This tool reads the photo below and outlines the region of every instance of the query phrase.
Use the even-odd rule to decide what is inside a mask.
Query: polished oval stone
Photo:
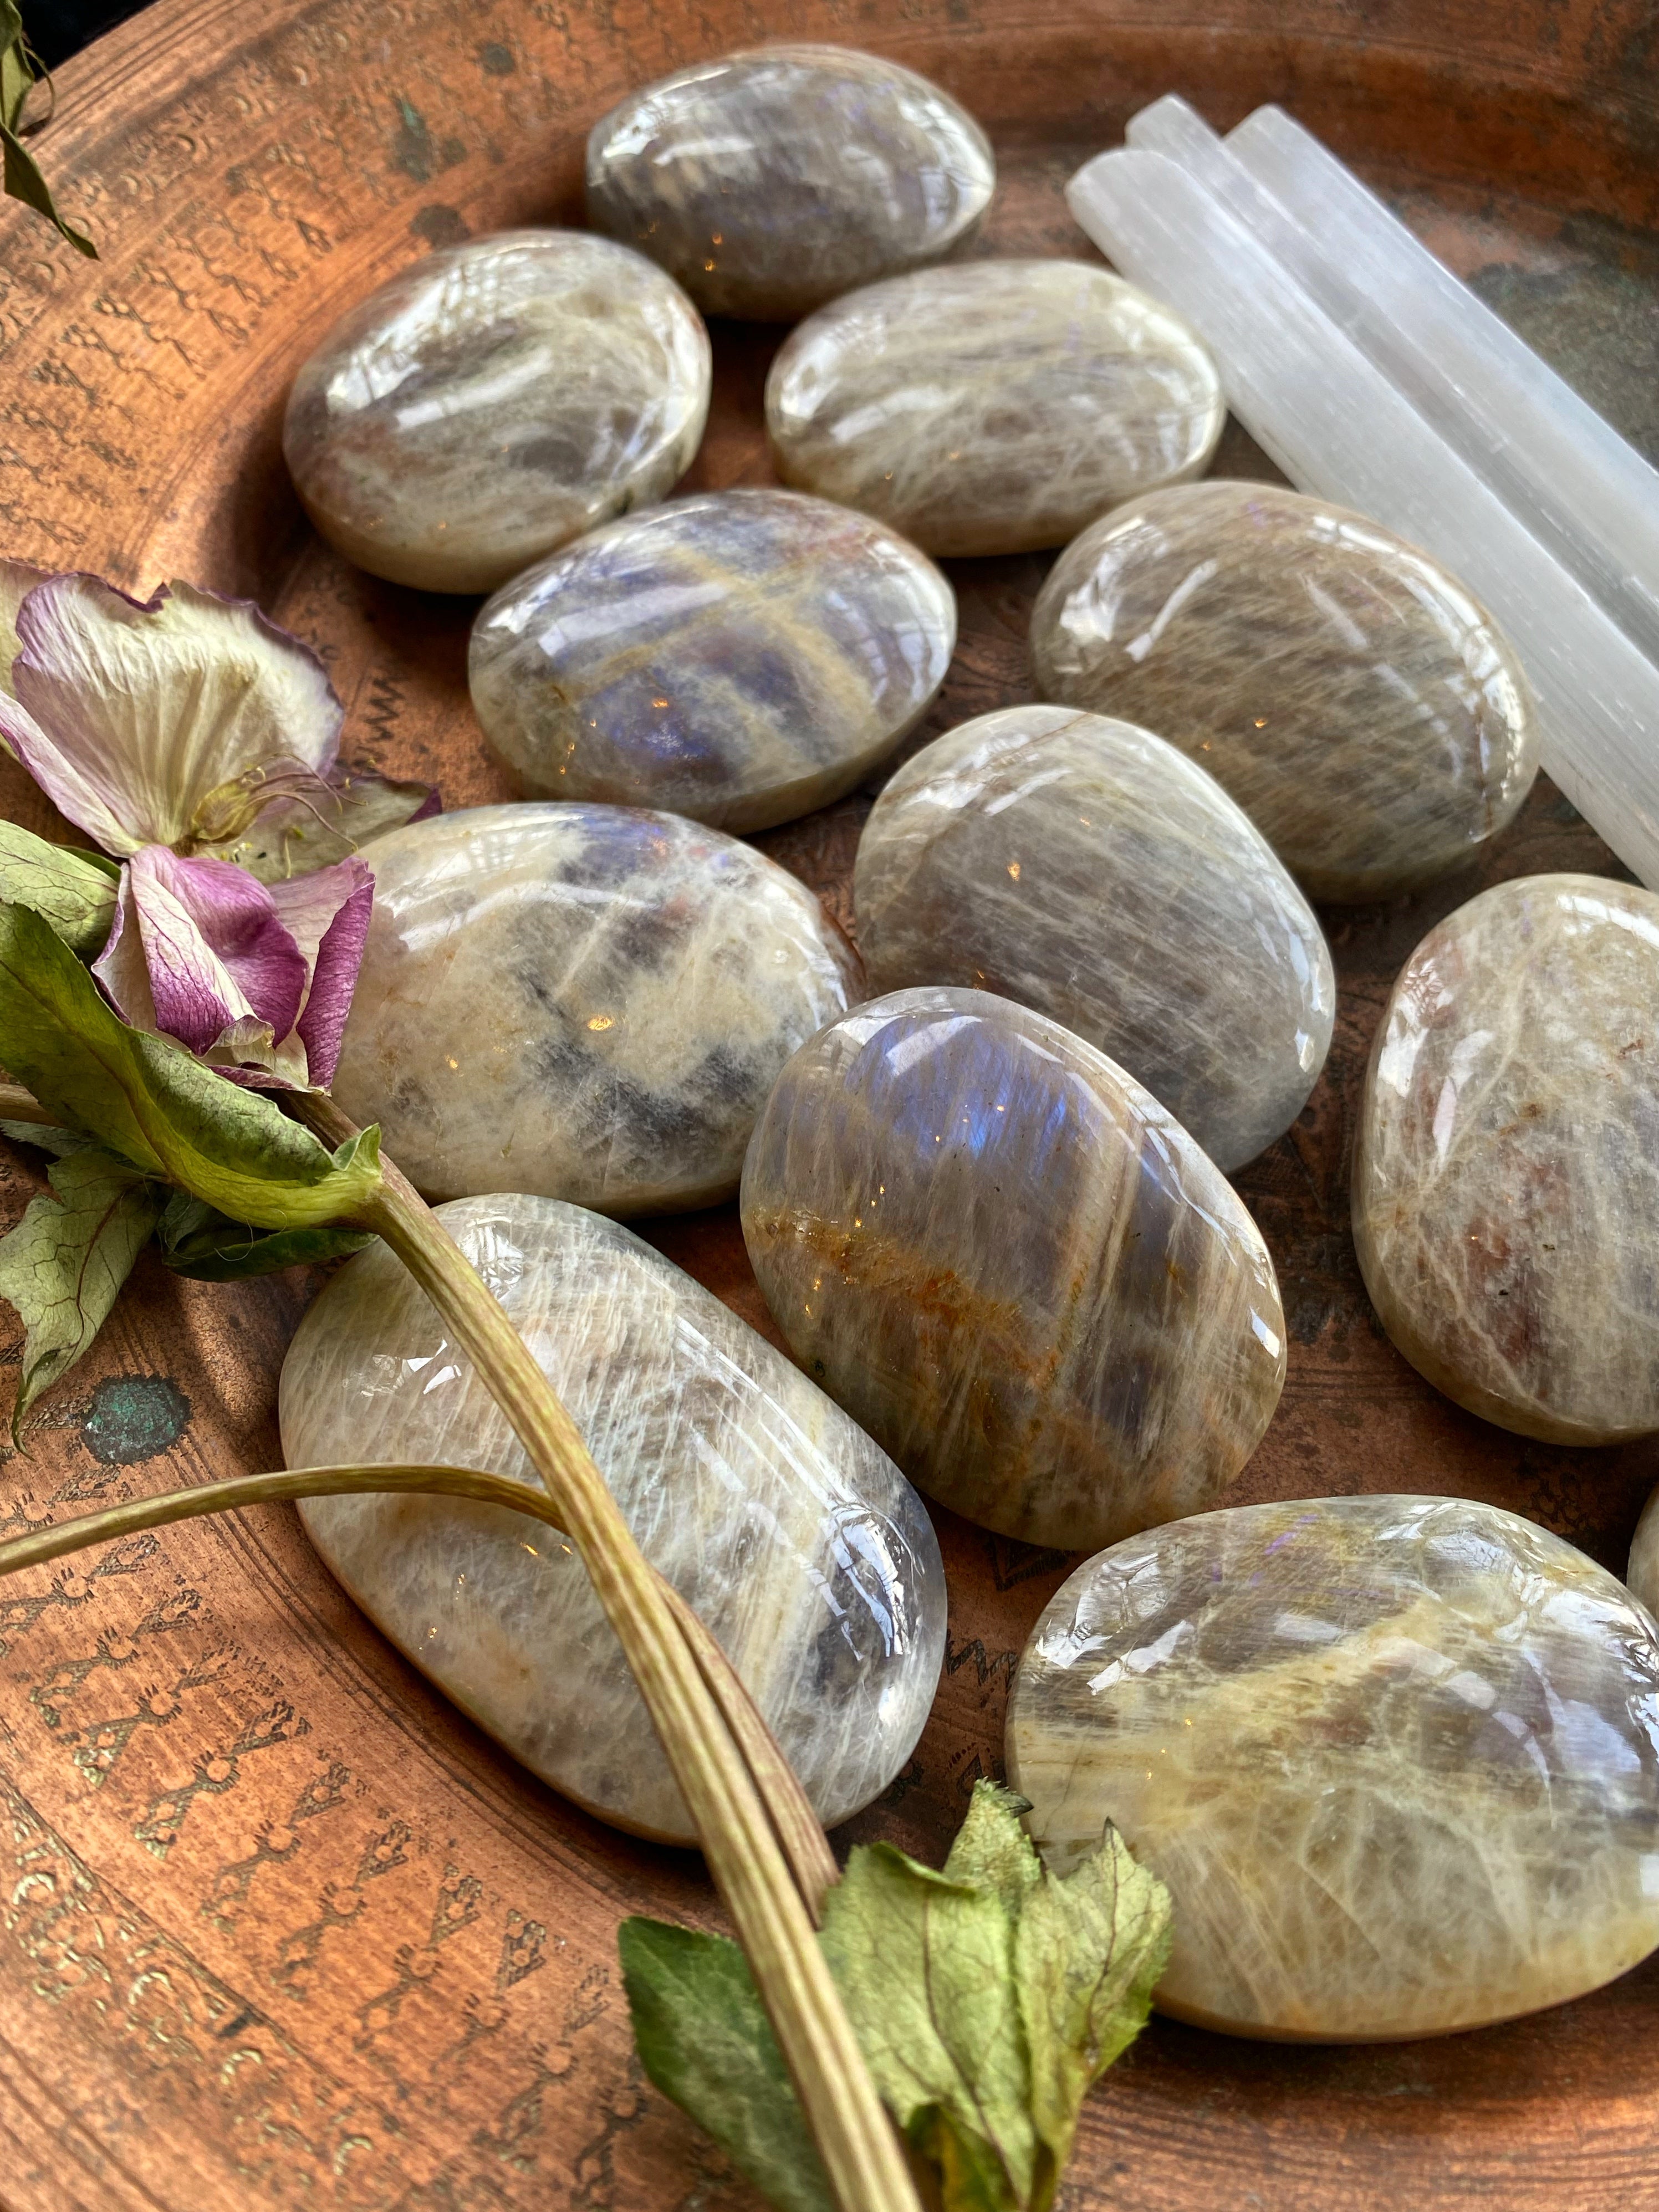
[[[1225,410],[1215,367],[1196,333],[1176,313],[1097,266],[1048,259],[978,261],[928,270],[869,287],[825,307],[793,332],[776,357],[766,385],[766,412],[775,465],[783,482],[874,514],[936,556],[1005,554],[1060,544],[1115,501],[1202,472],[1218,440]]]
[[[1027,1824],[1052,1869],[1065,1873],[1096,1849],[1108,1818],[1171,1891],[1175,1947],[1156,2002],[1176,2016],[1246,2036],[1338,2041],[1414,2038],[1480,2026],[1575,1997],[1618,1976],[1659,1946],[1659,1647],[1654,1625],[1611,1575],[1555,1535],[1509,1512],[1459,1498],[1360,1496],[1222,1510],[1129,1540],[1079,1567],[1041,1615],[1019,1663],[1006,1722],[1008,1778],[1032,1803]]]
[[[753,1120],[794,1048],[860,994],[858,959],[808,890],[751,848],[675,816],[591,805],[537,804],[471,809],[410,825],[378,839],[364,853],[375,880],[368,945],[333,1088],[340,1105],[359,1122],[380,1121],[388,1152],[428,1196],[452,1198],[511,1185],[623,1215],[711,1205],[734,1194]]]
[[[946,1595],[937,1542],[922,1503],[889,1459],[836,1406],[712,1294],[618,1224],[555,1200],[515,1194],[472,1198],[441,1207],[441,1218],[495,1291],[576,1423],[645,1553],[696,1610],[737,1668],[826,1823],[843,1819],[878,1796],[908,1759],[933,1701],[943,1651]],[[692,1841],[692,1825],[623,1656],[573,1547],[553,1530],[499,1509],[449,1498],[374,1495],[313,1500],[301,1508],[313,1540],[339,1580],[405,1655],[537,1775],[609,1820],[672,1842]],[[379,1245],[356,1257],[325,1290],[297,1331],[281,1374],[283,1451],[289,1466],[410,1462],[473,1466],[537,1487],[538,1480],[503,1416],[403,1265]]]
[[[811,811],[848,792],[924,718],[945,678],[956,635],[955,594],[933,563],[882,526],[831,503],[774,489],[699,494],[605,526],[510,583],[483,608],[472,634],[469,671],[473,702],[490,745],[529,794],[661,807],[734,831],[757,830]]]
[[[915,753],[884,786],[860,840],[854,880],[860,947],[873,994],[934,981],[989,990],[1047,1013],[1118,1062],[1162,1103],[1224,1170],[1249,1161],[1295,1121],[1322,1069],[1332,1034],[1336,995],[1330,956],[1313,912],[1250,821],[1203,770],[1158,738],[1120,721],[1051,706],[1022,706],[978,717]]]
[[[1556,874],[1504,882],[1459,908],[1423,939],[1397,980],[1377,1032],[1366,1084],[1352,1179],[1353,1229],[1361,1269],[1377,1313],[1395,1346],[1428,1380],[1471,1412],[1521,1434],[1562,1443],[1595,1445],[1659,1431],[1659,895],[1597,877]]]
[[[453,593],[493,590],[529,563],[608,518],[662,498],[695,457],[708,409],[712,370],[708,336],[684,294],[652,263],[611,241],[570,231],[521,229],[471,240],[415,261],[343,316],[298,373],[288,403],[283,452],[305,508],[320,533],[355,563],[398,583]]]
[[[1139,496],[1096,523],[1063,552],[1036,599],[1030,638],[1038,689],[1046,698],[1136,722],[1194,756],[1238,801],[1312,897],[1358,902],[1395,895],[1469,863],[1517,811],[1537,772],[1536,710],[1517,655],[1484,608],[1437,562],[1371,521],[1325,501],[1267,483],[1215,480]]]
[[[590,225],[652,257],[677,278],[707,314],[792,320],[843,291],[933,261],[974,234],[990,202],[996,176],[990,143],[978,125],[939,87],[896,64],[842,46],[783,43],[696,64],[632,94],[599,121],[587,140],[586,201]]]
[[[1285,1376],[1284,1321],[1272,1262],[1254,1223],[1217,1169],[1152,1096],[1103,1055],[1048,1018],[982,992],[934,987],[899,992],[861,1006],[813,1037],[787,1066],[757,1123],[742,1176],[743,1233],[764,1297],[799,1361],[931,1496],[989,1528],[1036,1544],[1085,1548],[1212,1503],[1242,1469],[1270,1420]]]

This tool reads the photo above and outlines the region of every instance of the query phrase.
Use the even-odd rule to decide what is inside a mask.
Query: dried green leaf
[[[94,1141],[75,1131],[46,1124],[0,1120],[0,1133],[12,1142],[30,1145],[61,1158],[88,1149]]]
[[[14,823],[0,820],[0,898],[24,906],[42,915],[71,951],[84,961],[93,959],[103,948],[114,919],[119,867],[102,855],[49,842]]]
[[[852,1852],[842,1882],[827,1898],[821,1940],[878,2091],[916,2148],[938,2130],[934,2108],[983,2146],[988,2158],[975,2160],[975,2190],[963,2203],[978,2206],[989,2175],[1000,2166],[1001,2195],[989,2201],[1008,2209],[1029,2203],[1038,2142],[1028,2107],[1029,2069],[1013,1975],[1013,1922],[996,1887],[956,1880],[927,1869],[889,1844],[877,1843]]]
[[[27,94],[35,80],[35,73],[29,55],[20,14],[14,0],[0,0],[0,123],[8,130],[16,130]]]
[[[13,1441],[21,1442],[23,1419],[38,1398],[72,1367],[91,1344],[159,1218],[166,1194],[126,1161],[91,1144],[56,1160],[48,1172],[52,1190],[33,1198],[19,1223],[0,1242],[0,1295],[15,1309],[26,1328],[21,1378],[12,1418]]]
[[[1024,1800],[982,1781],[941,1874],[885,1844],[857,1847],[825,1902],[822,1943],[877,2087],[917,2158],[932,2170],[945,2212],[1049,2212],[1072,2145],[1082,2096],[1143,2026],[1169,1948],[1169,1897],[1109,1828],[1099,1852],[1064,1881],[1046,1871],[1019,1823]],[[649,1922],[624,1923],[623,1970],[641,2054],[652,2080],[713,2135],[775,2205],[793,2212],[805,2201],[790,2193],[805,2124],[741,1954],[734,1945]]]
[[[1115,1828],[1108,1827],[1100,1849],[1067,1879],[1057,1880],[1044,1869],[1024,1905],[1015,1931],[1015,1972],[1030,2062],[1030,2110],[1044,2152],[1036,2202],[1049,2203],[1071,2152],[1079,2111],[1088,2088],[1138,2034],[1149,2014],[1154,1990],[1168,1962],[1171,1937],[1170,1896],[1160,1881],[1135,1861]]]
[[[158,1233],[161,1257],[172,1271],[195,1280],[223,1281],[245,1279],[293,1266],[316,1264],[358,1251],[374,1240],[370,1233],[327,1225],[267,1232],[231,1219],[200,1200],[181,1193],[174,1195],[162,1215]]]
[[[635,1916],[622,1922],[618,1946],[636,2045],[648,2077],[659,2089],[695,2118],[780,2212],[834,2212],[830,2185],[742,1950],[732,1942]]]
[[[137,1168],[204,1200],[233,1220],[283,1231],[353,1220],[380,1182],[378,1129],[371,1127],[333,1153],[267,1098],[204,1068],[174,1042],[131,1030],[108,1008],[88,974],[40,916],[15,902],[0,902],[0,1063],[63,1123],[98,1139]]]

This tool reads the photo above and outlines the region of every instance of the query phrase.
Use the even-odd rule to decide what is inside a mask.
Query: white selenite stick
[[[1070,180],[1066,199],[1080,224],[1127,276],[1188,316],[1216,352],[1230,405],[1296,486],[1358,509],[1427,550],[1464,580],[1491,608],[1520,653],[1539,697],[1543,764],[1561,789],[1645,884],[1659,889],[1659,673],[1578,580],[1540,543],[1480,477],[1311,299],[1279,259],[1193,175],[1164,155],[1130,149],[1099,155]]]
[[[1223,140],[1186,101],[1170,96],[1142,111],[1127,126],[1129,143],[1176,158],[1243,220],[1327,313],[1496,490],[1512,511],[1583,582],[1650,658],[1659,661],[1659,474],[1413,236],[1338,159],[1279,108],[1261,107]]]

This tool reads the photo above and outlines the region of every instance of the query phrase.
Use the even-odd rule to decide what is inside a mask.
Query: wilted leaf
[[[0,1063],[64,1123],[98,1139],[143,1171],[185,1189],[231,1218],[265,1229],[307,1228],[353,1218],[380,1183],[378,1130],[371,1127],[333,1153],[274,1104],[210,1072],[170,1040],[133,1030],[110,1010],[86,970],[40,916],[15,903],[0,903]]]
[[[1039,2176],[1038,2203],[1049,2202],[1069,2156],[1081,2102],[1090,2087],[1138,2034],[1150,2012],[1153,1990],[1167,1964],[1171,1937],[1170,1899],[1161,1881],[1136,1863],[1115,1828],[1108,1827],[1100,1850],[1066,1880],[1056,1880],[1043,1869],[1026,1900],[1015,1931],[1015,1972],[1031,2067],[1030,2108],[1046,2155],[1046,2188]]]
[[[1013,1922],[998,1887],[952,1879],[921,1865],[888,1844],[855,1848],[841,1883],[826,1898],[821,1942],[878,2091],[908,2139],[921,2150],[946,2123],[948,2136],[970,2135],[983,2149],[965,2163],[963,2206],[1011,2208],[1029,2203],[1038,2147],[1029,2107],[1029,2070],[1013,1976]]]
[[[87,1145],[57,1159],[48,1171],[52,1190],[33,1199],[21,1220],[0,1242],[0,1295],[15,1307],[26,1328],[21,1373],[12,1418],[13,1440],[20,1441],[23,1419],[36,1400],[76,1363],[94,1339],[158,1218],[166,1194],[130,1164],[95,1145]]]
[[[696,2120],[780,2212],[834,2212],[829,2184],[743,1952],[732,1941],[640,1917],[630,1917],[618,1929],[618,1947],[636,2045],[652,2083]]]
[[[0,820],[0,899],[27,907],[43,916],[68,946],[82,959],[91,959],[103,948],[114,919],[119,868],[102,855],[51,843],[14,823]]]
[[[179,1193],[167,1206],[160,1224],[158,1238],[162,1261],[173,1272],[193,1279],[223,1281],[244,1279],[292,1266],[315,1264],[357,1251],[374,1240],[369,1233],[327,1225],[267,1232],[231,1219],[198,1200]]]
[[[15,0],[0,0],[0,145],[3,146],[3,191],[34,208],[86,257],[97,258],[95,246],[58,216],[45,179],[17,134],[25,100],[35,76]]]
[[[825,1902],[822,1945],[878,2089],[917,2156],[932,2170],[945,2212],[1049,2212],[1072,2143],[1083,2095],[1140,2029],[1169,1953],[1169,1897],[1109,1827],[1100,1851],[1064,1881],[1047,1872],[1019,1823],[1025,1801],[982,1781],[941,1874],[885,1844],[857,1847]],[[641,2057],[653,2080],[715,2136],[777,2206],[793,2212],[803,2200],[786,2192],[805,2124],[741,1954],[735,1945],[649,1922],[624,1923],[623,1967]],[[747,2161],[737,2145],[753,2138],[768,2148]]]

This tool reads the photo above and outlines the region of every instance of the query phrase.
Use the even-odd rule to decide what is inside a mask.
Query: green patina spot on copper
[[[95,1459],[104,1465],[132,1465],[155,1456],[175,1444],[189,1421],[191,1409],[188,1398],[167,1378],[154,1375],[116,1376],[100,1382],[93,1395],[91,1409],[82,1427],[82,1437]]]

